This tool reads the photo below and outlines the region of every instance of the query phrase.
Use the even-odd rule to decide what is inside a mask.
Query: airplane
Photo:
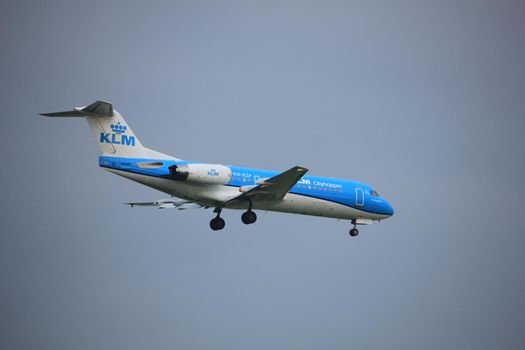
[[[215,217],[210,221],[210,228],[215,231],[225,228],[225,220],[220,216],[223,209],[237,209],[244,210],[241,219],[244,224],[252,224],[256,222],[257,216],[254,210],[282,212],[348,220],[353,224],[348,234],[353,237],[358,235],[357,225],[366,225],[389,218],[395,213],[393,207],[370,186],[359,182],[341,179],[305,175],[309,170],[301,166],[295,166],[283,172],[271,171],[227,165],[188,161],[182,160],[144,147],[121,115],[113,107],[111,103],[103,101],[97,101],[89,105],[62,112],[43,113],[39,115],[50,117],[85,117],[100,148],[102,154],[99,158],[99,166],[108,171],[165,193],[172,197],[149,202],[134,202],[124,203],[132,206],[152,206],[161,209],[176,208],[180,210],[194,208],[214,208]]]

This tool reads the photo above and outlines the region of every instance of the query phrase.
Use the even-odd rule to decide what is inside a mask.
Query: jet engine
[[[230,168],[226,166],[218,164],[184,164],[182,165],[174,165],[169,168],[171,176],[176,180],[183,181],[206,184],[221,185],[227,184],[230,180],[232,175],[232,172]]]

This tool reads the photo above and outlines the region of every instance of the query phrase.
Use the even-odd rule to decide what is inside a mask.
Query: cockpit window
[[[379,195],[375,190],[371,190],[370,192],[371,196],[373,196],[378,197]]]

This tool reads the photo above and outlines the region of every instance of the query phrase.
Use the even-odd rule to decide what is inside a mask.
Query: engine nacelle
[[[232,176],[232,172],[230,168],[226,166],[218,164],[184,164],[182,165],[174,165],[169,167],[170,173],[174,179],[184,181],[207,184],[222,185],[227,184],[230,180]]]

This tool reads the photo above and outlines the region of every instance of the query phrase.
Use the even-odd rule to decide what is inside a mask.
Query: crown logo
[[[119,124],[121,123],[119,121],[117,124],[113,124],[112,123],[111,128],[113,132],[118,134],[125,133],[127,129],[127,126]]]

